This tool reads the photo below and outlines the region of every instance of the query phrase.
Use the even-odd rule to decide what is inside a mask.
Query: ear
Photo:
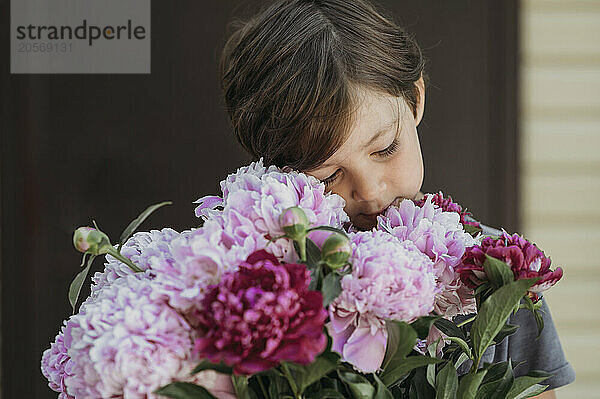
[[[416,99],[417,103],[416,110],[415,122],[415,126],[418,126],[422,118],[424,113],[425,101],[425,85],[424,80],[422,75],[415,84],[417,90],[416,95],[417,93]]]

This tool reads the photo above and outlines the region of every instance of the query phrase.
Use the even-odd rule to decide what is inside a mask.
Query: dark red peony
[[[458,269],[462,281],[471,288],[475,288],[487,279],[483,268],[483,264],[486,258],[486,254],[504,262],[512,269],[515,280],[529,278],[541,277],[539,281],[530,288],[529,296],[535,303],[539,298],[538,294],[554,285],[562,277],[563,271],[559,266],[555,271],[550,270],[551,261],[537,246],[517,234],[509,235],[503,231],[501,237],[487,237],[483,239],[481,244],[466,249]]]
[[[203,300],[203,310],[199,316],[199,321],[202,337],[196,340],[195,349],[201,357],[215,363],[221,362],[233,367],[235,374],[252,374],[274,367],[282,361],[288,361],[304,364],[310,363],[325,349],[327,340],[323,330],[327,313],[323,306],[322,292],[309,290],[310,274],[306,266],[301,264],[279,263],[276,257],[263,250],[250,254],[245,263],[241,264],[238,271],[225,274],[219,284],[211,286]]]

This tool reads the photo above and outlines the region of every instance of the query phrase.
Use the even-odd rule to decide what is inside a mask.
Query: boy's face
[[[361,95],[363,100],[356,112],[356,117],[347,140],[333,155],[320,166],[307,173],[326,183],[326,191],[332,191],[345,199],[346,204],[345,210],[353,223],[359,229],[366,230],[376,226],[376,216],[384,211],[391,204],[398,204],[405,198],[414,199],[419,192],[423,179],[423,161],[416,127],[422,118],[424,106],[424,84],[422,78],[416,83],[420,93],[416,119],[413,115],[410,108],[403,98],[370,91],[363,91]]]

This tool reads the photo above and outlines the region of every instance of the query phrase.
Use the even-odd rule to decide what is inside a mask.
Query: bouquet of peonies
[[[486,236],[471,215],[441,193],[426,196],[422,201],[405,200],[378,217],[378,226],[370,231],[357,231],[349,222],[341,196],[325,192],[324,185],[309,175],[263,166],[262,160],[241,168],[221,182],[222,195],[201,197],[195,210],[203,225],[179,233],[169,228],[134,233],[142,222],[165,202],[148,208],[126,228],[116,246],[96,227],[77,228],[73,243],[88,264],[72,282],[68,296],[75,311],[80,290],[95,256],[106,255],[104,271],[93,275],[91,293],[64,325],[49,349],[42,355],[42,372],[61,399],[70,398],[411,398],[421,397],[466,398],[488,397],[519,398],[537,395],[547,387],[539,384],[550,375],[540,370],[515,379],[510,361],[495,364],[481,363],[483,352],[517,330],[506,322],[510,314],[524,307],[534,312],[540,330],[544,327],[539,312],[539,294],[562,278],[562,269],[550,270],[550,261],[537,247],[518,235]],[[460,324],[456,315],[468,315]],[[468,371],[460,376],[459,367]]]

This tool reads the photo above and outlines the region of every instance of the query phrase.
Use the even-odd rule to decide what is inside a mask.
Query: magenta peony
[[[198,324],[202,336],[196,340],[195,349],[200,356],[216,363],[221,362],[233,367],[235,374],[251,374],[271,368],[283,361],[288,361],[304,364],[311,363],[326,347],[326,338],[323,328],[327,314],[323,307],[323,298],[321,292],[309,290],[310,274],[305,265],[288,263],[280,264],[276,257],[262,249],[250,255],[245,262],[239,265],[238,271],[225,274],[218,285],[213,286],[203,298]]]
[[[333,340],[332,349],[341,354],[344,359],[363,372],[374,372],[378,370],[383,360],[387,338],[384,319],[390,319],[410,322],[418,317],[426,315],[433,310],[435,294],[435,279],[432,262],[411,241],[401,241],[386,232],[375,230],[350,234],[353,252],[350,261],[353,265],[351,274],[345,275],[341,280],[342,292],[329,307],[330,321],[327,326],[329,333]]]
[[[481,227],[479,222],[472,220],[468,219],[473,215],[462,208],[462,206],[452,201],[452,196],[445,197],[441,191],[435,194],[425,194],[422,200],[415,201],[417,206],[422,207],[428,198],[431,197],[432,203],[444,211],[449,212],[453,212],[457,213],[460,217],[460,223],[464,225],[470,225],[476,227]]]
[[[388,208],[386,212],[378,217],[378,229],[385,231],[401,240],[410,240],[425,254],[434,262],[433,271],[436,277],[437,288],[436,293],[435,312],[449,319],[458,314],[468,314],[476,312],[476,305],[471,289],[463,284],[456,269],[467,247],[476,245],[479,241],[463,230],[458,212],[447,212],[432,203],[434,196],[428,195],[421,206],[417,206],[413,201],[407,200],[402,201],[398,207],[394,206]]]
[[[550,269],[551,261],[537,246],[517,234],[510,235],[504,230],[499,238],[489,237],[484,238],[480,245],[473,246],[467,249],[462,259],[462,264],[458,269],[463,282],[472,288],[476,287],[486,280],[486,276],[483,267],[487,255],[505,262],[512,269],[515,280],[527,278],[541,277],[539,281],[530,288],[529,296],[535,303],[539,298],[539,294],[557,283],[564,273],[560,267],[553,271]]]
[[[291,240],[283,238],[269,244],[269,239],[284,234],[280,218],[281,214],[288,208],[296,206],[302,208],[308,219],[310,225],[326,225],[341,228],[349,219],[344,211],[345,201],[338,195],[325,192],[325,185],[314,177],[294,171],[284,172],[275,166],[263,167],[262,159],[240,169],[221,182],[222,198],[211,196],[203,197],[196,201],[199,205],[196,209],[196,215],[208,220],[218,221],[223,227],[226,234],[234,239],[236,244],[248,248],[252,247],[253,251],[263,249],[268,245],[267,249],[277,257],[288,262],[296,262],[298,257]]]

